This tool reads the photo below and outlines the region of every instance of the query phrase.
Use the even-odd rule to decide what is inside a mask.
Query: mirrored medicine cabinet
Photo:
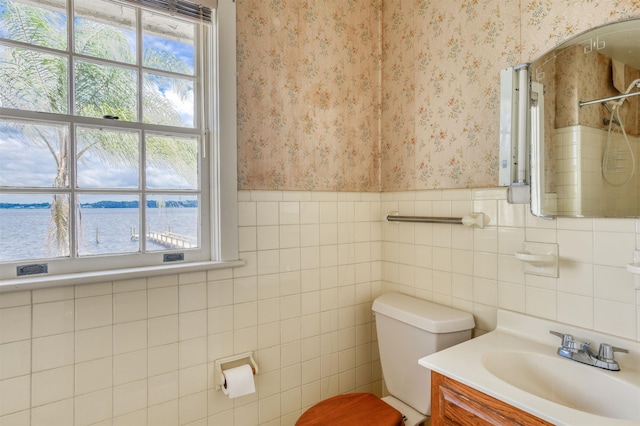
[[[574,37],[531,63],[527,69],[530,80],[529,103],[531,202],[533,214],[541,216],[596,217],[636,217],[640,215],[640,18],[601,26]]]

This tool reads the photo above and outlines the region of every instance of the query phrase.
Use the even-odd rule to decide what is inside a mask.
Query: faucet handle
[[[614,357],[614,352],[629,353],[628,349],[619,348],[608,344],[602,343],[601,345],[600,343],[598,358],[604,361],[613,361]]]
[[[571,352],[577,352],[576,343],[572,335],[568,334],[561,333],[556,331],[550,330],[550,334],[556,335],[562,339],[562,345],[561,343],[562,348]]]

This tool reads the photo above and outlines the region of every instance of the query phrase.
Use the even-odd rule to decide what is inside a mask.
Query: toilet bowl
[[[354,393],[341,395],[322,401],[308,409],[297,422],[296,426],[327,425],[335,425],[416,426],[424,423],[430,413],[430,371],[418,365],[418,360],[427,355],[468,340],[475,325],[472,314],[447,307],[398,293],[387,293],[375,299],[372,307],[375,317],[382,373],[389,395],[380,399],[371,394]]]

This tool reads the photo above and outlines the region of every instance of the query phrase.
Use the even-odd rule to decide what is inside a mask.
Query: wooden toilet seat
[[[371,393],[351,393],[330,398],[320,402],[307,410],[296,422],[296,426],[319,426],[323,425],[338,426],[369,425],[374,426],[403,426],[403,419],[401,413]]]

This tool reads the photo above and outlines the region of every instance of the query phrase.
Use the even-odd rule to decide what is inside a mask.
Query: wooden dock
[[[198,246],[197,238],[192,237],[171,232],[170,229],[162,232],[157,232],[149,231],[146,236],[147,240],[163,246],[167,248],[187,249],[192,248],[197,248]],[[136,231],[136,227],[131,227],[131,241],[139,241],[139,235]],[[99,237],[96,233],[96,239]]]
[[[158,232],[148,231],[146,238],[150,241],[168,248],[189,249],[198,247],[197,239],[189,236],[182,235],[167,231],[162,232]]]

